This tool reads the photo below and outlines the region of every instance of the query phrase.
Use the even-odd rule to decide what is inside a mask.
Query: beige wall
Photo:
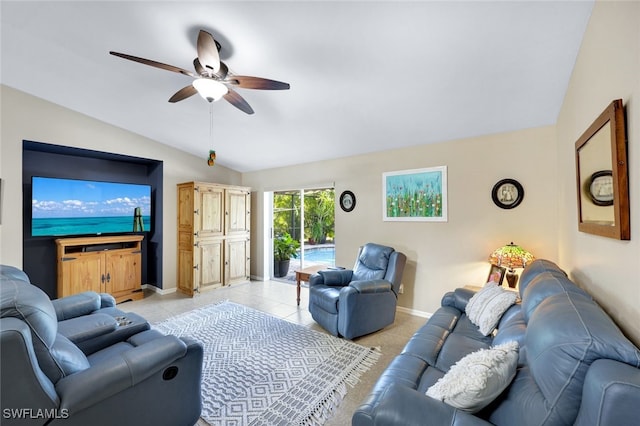
[[[203,145],[203,158],[193,156],[89,117],[4,86],[0,86],[1,108],[0,175],[2,182],[2,215],[0,227],[0,263],[22,267],[22,141],[27,140],[111,152],[163,161],[164,179],[163,220],[163,289],[175,288],[176,266],[176,241],[177,183],[193,180],[199,180],[233,184],[241,184],[241,174],[218,165],[212,168],[206,165],[205,156],[209,150]]]
[[[624,2],[598,1],[595,5],[583,42],[557,124],[557,152],[559,167],[559,259],[561,264],[578,284],[587,289],[618,323],[625,332],[636,344],[640,344],[640,234],[640,199],[638,195],[640,172],[640,2]],[[577,228],[574,147],[575,141],[613,99],[622,99],[626,108],[631,221],[631,241],[620,241],[578,232]]]
[[[358,246],[369,241],[390,245],[407,254],[408,263],[403,282],[405,290],[398,301],[401,306],[421,312],[433,312],[439,305],[443,293],[466,284],[482,284],[488,275],[489,265],[486,261],[492,250],[511,241],[521,245],[536,256],[556,260],[557,207],[555,199],[555,127],[546,127],[444,143],[418,146],[410,148],[243,174],[243,183],[255,191],[253,210],[255,217],[263,217],[262,190],[293,189],[318,183],[335,182],[336,197],[344,190],[353,190],[357,200],[356,208],[350,214],[336,209],[336,261],[338,265],[352,267]],[[448,174],[448,222],[383,222],[382,217],[382,172],[438,166],[446,165]],[[525,196],[521,205],[512,210],[499,209],[491,200],[491,188],[502,178],[515,178],[524,186]],[[267,276],[261,265],[264,229],[257,220],[252,229],[252,275]]]
[[[23,139],[99,150],[164,160],[164,288],[174,287],[175,267],[175,184],[182,181],[201,180],[253,186],[252,245],[252,276],[263,276],[263,190],[296,188],[335,181],[336,194],[348,189],[356,193],[357,205],[351,214],[336,210],[337,264],[351,266],[358,246],[370,240],[392,245],[408,255],[409,262],[404,280],[405,292],[400,298],[400,306],[424,312],[434,312],[443,293],[460,285],[482,283],[488,272],[487,255],[496,247],[513,240],[538,256],[556,261],[564,268],[604,306],[636,344],[640,344],[640,285],[639,198],[638,193],[640,153],[640,2],[598,1],[595,6],[560,115],[556,126],[429,145],[245,174],[241,175],[218,166],[211,169],[200,159],[30,96],[2,86],[0,173],[2,180],[2,221],[0,227],[0,262],[22,265],[21,156]],[[577,232],[575,183],[574,142],[606,105],[616,98],[622,98],[626,106],[629,147],[629,174],[631,197],[631,241],[623,242]],[[445,223],[383,222],[381,215],[381,176],[384,171],[448,165],[449,221]],[[523,184],[526,194],[522,205],[513,210],[500,210],[491,202],[490,191],[495,182],[506,177],[515,178]]]

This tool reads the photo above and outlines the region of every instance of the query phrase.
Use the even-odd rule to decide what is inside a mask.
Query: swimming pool
[[[305,262],[313,262],[325,264],[334,266],[335,262],[335,247],[307,247],[304,251],[304,258]]]

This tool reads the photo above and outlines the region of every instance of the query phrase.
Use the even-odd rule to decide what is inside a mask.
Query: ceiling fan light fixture
[[[193,81],[192,85],[203,98],[210,102],[217,101],[223,97],[228,92],[228,88],[223,84],[215,80],[208,78],[198,78]]]

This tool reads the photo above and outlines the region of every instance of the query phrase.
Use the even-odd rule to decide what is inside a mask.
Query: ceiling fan
[[[224,62],[220,61],[219,52],[221,46],[210,33],[200,29],[197,41],[197,57],[193,61],[195,73],[185,69],[151,60],[122,53],[110,51],[112,55],[158,68],[183,74],[195,78],[191,84],[179,90],[168,101],[174,103],[185,99],[197,93],[210,102],[216,101],[223,98],[239,109],[248,114],[253,114],[254,112],[250,105],[233,89],[234,87],[250,89],[273,90],[286,90],[291,87],[288,83],[257,77],[237,75],[230,71]]]

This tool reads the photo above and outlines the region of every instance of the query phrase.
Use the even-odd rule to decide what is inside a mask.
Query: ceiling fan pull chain
[[[207,160],[207,164],[210,166],[213,166],[215,162],[216,155],[213,144],[213,104],[211,101],[209,104],[210,109],[209,113],[210,119],[210,124],[209,129],[211,144],[211,148],[209,152],[209,156]]]

